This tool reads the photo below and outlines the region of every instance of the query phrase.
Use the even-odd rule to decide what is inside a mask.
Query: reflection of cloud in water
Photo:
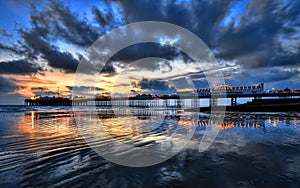
[[[170,147],[171,142],[184,140],[184,137],[169,137],[170,133],[176,129],[184,131],[190,128],[196,128],[195,134],[186,147],[179,153],[168,160],[155,166],[146,168],[129,168],[113,164],[98,156],[85,142],[80,135],[76,133],[77,128],[72,111],[37,111],[21,113],[15,118],[8,116],[3,117],[1,122],[1,150],[0,154],[1,162],[1,173],[6,176],[1,183],[8,183],[12,185],[21,185],[35,187],[46,184],[60,186],[71,186],[81,182],[92,182],[103,187],[109,187],[109,185],[121,185],[126,182],[133,187],[138,185],[143,187],[147,185],[158,186],[162,185],[173,186],[182,185],[225,186],[237,186],[246,185],[260,186],[264,185],[271,186],[285,185],[298,187],[299,183],[300,166],[299,162],[300,142],[300,126],[299,116],[286,114],[235,114],[227,115],[224,121],[225,126],[218,124],[212,124],[207,120],[210,114],[201,114],[198,120],[187,119],[187,113],[178,117],[175,113],[163,114],[159,116],[145,111],[136,112],[134,118],[136,124],[129,124],[126,116],[122,117],[105,116],[104,112],[91,116],[85,111],[78,115],[83,119],[106,121],[110,123],[108,128],[114,128],[113,123],[119,117],[119,124],[130,130],[126,132],[113,132],[119,139],[128,140],[128,136],[133,140],[144,139],[144,143],[132,145],[132,149],[147,149],[156,145],[148,141],[154,140],[156,142],[169,139],[164,149]],[[205,129],[214,126],[223,127],[212,145],[202,153],[198,152],[199,142]],[[165,119],[165,123],[161,126],[141,125],[141,122],[151,122],[151,119]],[[112,146],[108,137],[99,137],[95,144]],[[112,147],[107,149],[122,153],[122,148]],[[10,121],[2,123],[5,118]],[[261,126],[250,126],[257,123]],[[177,135],[182,134],[178,130]],[[241,120],[242,126],[238,125]]]

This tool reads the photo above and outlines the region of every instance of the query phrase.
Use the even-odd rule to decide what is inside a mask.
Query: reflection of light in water
[[[32,111],[31,114],[32,126],[32,130],[34,127],[34,111]]]
[[[273,126],[276,127],[277,125],[277,120],[274,119]]]
[[[124,122],[125,119],[123,118],[117,118],[115,119],[111,119],[103,121],[102,122],[102,123],[104,126],[106,132],[114,138],[121,141],[125,139],[130,139],[133,135],[138,134],[139,134],[138,130],[135,130],[131,127],[135,125],[130,125],[126,122]],[[122,122],[123,121],[123,124]]]
[[[228,120],[224,122],[220,122],[206,121],[199,121],[199,120],[193,124],[197,127],[204,127],[211,126],[209,125],[215,126],[221,129],[222,130],[230,129],[235,127],[244,128],[264,128],[265,126],[264,122],[263,121],[261,122],[254,121],[252,122],[244,121],[246,122],[234,121],[228,121]]]
[[[294,124],[292,125],[297,126],[297,121],[298,117],[294,116],[295,117],[278,117],[280,116],[275,117],[269,116],[268,119],[268,124],[273,126],[274,127],[278,127],[276,126],[284,124],[286,125],[290,125]],[[294,120],[293,121],[293,122],[290,121]]]
[[[264,116],[260,117],[261,116],[255,115],[252,118],[250,114],[248,119],[239,118],[239,117],[232,119],[228,115],[227,120],[226,120],[222,122],[213,122],[209,120],[208,121],[208,117],[201,118],[201,117],[197,120],[183,120],[183,116],[177,116],[174,114],[166,117],[173,119],[178,119],[177,122],[179,127],[189,129],[193,127],[197,127],[214,126],[218,127],[222,130],[230,129],[235,127],[246,128],[259,128],[265,130],[265,128],[266,124],[267,124],[274,127],[278,127],[278,125],[285,124],[293,124],[289,122],[289,117],[283,118],[278,117],[280,116],[267,116],[267,122]],[[294,126],[298,125],[297,124],[297,117],[294,117],[293,122]],[[148,118],[144,118],[140,123],[144,122]],[[139,123],[136,120],[135,122],[131,122],[131,124]],[[153,115],[148,115],[150,116],[144,116],[146,117],[150,117]],[[112,119],[109,121],[113,121]],[[129,131],[133,131],[135,130],[131,130]]]
[[[215,126],[217,126],[223,130],[229,129],[234,127],[234,123],[226,123],[222,124],[215,124]]]
[[[72,113],[49,112],[40,112],[32,111],[30,112],[26,112],[24,117],[21,117],[18,122],[18,129],[23,133],[54,133],[58,135],[63,134],[69,134],[74,132],[74,130],[70,128],[73,126],[73,118]]]

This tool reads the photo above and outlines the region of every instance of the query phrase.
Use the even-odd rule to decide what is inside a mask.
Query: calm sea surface
[[[188,113],[178,109],[172,109],[165,111],[141,109],[136,109],[128,114],[128,109],[122,109],[115,113],[108,109],[101,109],[91,112],[83,107],[74,113],[71,107],[37,107],[15,106],[0,106],[0,187],[254,187],[300,187],[300,113],[227,113],[223,122],[210,122],[210,114],[199,113],[195,114]],[[160,163],[146,167],[129,167],[115,164],[96,150],[97,147],[105,148],[107,152],[123,153],[125,149],[119,146],[126,144],[127,150],[134,152],[136,148],[148,151],[155,147],[160,148],[167,140],[170,150],[165,150],[165,152],[176,150],[175,146],[182,141],[187,143],[171,157]],[[219,131],[209,148],[199,153],[199,145],[205,132],[212,128]],[[99,123],[104,127],[105,131],[99,131]],[[78,124],[78,117],[86,124]],[[86,130],[91,133],[87,135],[81,130]],[[191,137],[185,136],[192,131]]]

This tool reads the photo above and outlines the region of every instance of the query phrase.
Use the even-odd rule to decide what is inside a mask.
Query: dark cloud
[[[114,11],[111,6],[109,2],[99,2],[105,7],[106,11],[100,11],[97,7],[93,6],[90,10],[82,10],[87,12],[91,11],[99,25],[94,24],[92,20],[85,17],[79,16],[77,12],[72,12],[69,6],[67,6],[60,1],[56,0],[50,0],[44,10],[38,11],[36,7],[33,6],[31,12],[31,22],[32,26],[42,37],[50,39],[56,39],[60,38],[65,40],[73,44],[84,47],[88,47],[98,39],[100,35],[107,31],[104,29],[112,28],[119,24],[115,17],[117,15],[113,15]]]
[[[300,74],[299,70],[292,69],[284,70],[279,68],[267,69],[264,68],[260,70],[261,71],[252,71],[243,75],[245,78],[245,79],[249,78],[251,74],[253,74],[252,77],[253,77],[252,81],[255,82],[267,82],[265,83],[272,82],[281,81],[290,79],[294,77],[300,76]],[[263,72],[263,74],[258,74],[258,72],[260,73]],[[253,76],[254,75],[256,76]]]
[[[84,86],[67,86],[65,87],[71,91],[75,90],[90,91],[94,91],[92,90],[99,91],[104,91],[105,89],[98,87]]]
[[[173,0],[160,1],[138,0],[119,1],[115,0],[121,7],[127,23],[139,21],[163,21],[179,25],[191,31],[201,38],[214,53],[217,58],[222,60],[235,61],[237,65],[241,66],[241,75],[248,75],[248,80],[257,78],[246,72],[256,72],[251,70],[262,70],[262,68],[268,68],[276,70],[289,66],[292,75],[299,66],[300,52],[299,48],[300,14],[300,1],[291,0],[279,1],[267,0],[263,1],[257,0],[244,1],[228,0],[224,1],[210,0],[196,0],[186,3]],[[64,51],[55,45],[57,41],[67,42],[80,47],[86,47],[90,45],[101,35],[121,23],[117,23],[110,1],[103,1],[104,10],[94,7],[90,8],[94,20],[89,20],[83,16],[79,16],[76,12],[72,12],[70,7],[65,5],[61,1],[48,1],[42,10],[32,5],[30,12],[31,27],[20,30],[21,39],[18,44],[6,45],[0,43],[0,49],[10,51],[30,59],[37,59],[41,58],[47,61],[49,66],[69,73],[75,72],[80,58],[74,57],[69,51]],[[136,44],[122,50],[113,57],[110,61],[123,61],[127,63],[146,57],[160,57],[169,60],[181,58],[185,61],[189,61],[188,57],[183,53],[167,45],[153,44]],[[115,75],[116,71],[113,63],[107,63],[101,72],[110,75]],[[248,2],[243,9],[235,13],[234,5],[238,2]],[[152,66],[144,65],[151,70],[157,69],[157,63]],[[2,35],[9,37],[7,32],[1,31]],[[269,78],[261,76],[262,81]],[[277,76],[281,79],[285,79],[285,76]],[[228,18],[233,11],[233,17]],[[90,64],[89,69],[94,70]]]
[[[13,36],[13,35],[8,33],[7,31],[2,29],[1,31],[0,29],[0,35],[7,37],[9,37],[9,38]]]
[[[265,83],[265,89],[269,89],[273,87],[277,88],[278,89],[283,89],[287,87],[297,89],[295,88],[299,88],[300,73],[299,70],[296,70],[292,68],[290,69],[284,69],[277,67],[271,69],[269,68],[259,68],[247,71],[242,74],[238,74],[233,77],[235,78],[225,77],[225,80],[226,84],[234,86],[249,85],[257,85],[261,83]]]
[[[118,87],[130,87],[131,85],[127,83],[115,83],[117,84],[113,84],[113,87],[117,88]]]
[[[181,59],[185,62],[189,62],[192,61],[185,53],[176,48],[169,45],[164,45],[156,43],[139,43],[141,44],[136,44],[125,48],[120,51],[113,56],[110,60],[111,61],[119,61],[126,62],[130,63],[137,60],[148,57],[157,57],[162,58],[168,60]]]
[[[55,1],[51,1],[47,9],[41,12],[36,11],[35,7],[32,8],[31,13],[31,17],[32,29],[28,30],[20,29],[19,32],[23,41],[19,41],[19,45],[15,45],[9,46],[1,44],[0,47],[1,49],[8,50],[20,55],[25,56],[31,59],[36,59],[40,56],[47,61],[49,66],[53,68],[59,69],[67,73],[71,73],[75,72],[79,61],[71,55],[73,54],[66,51],[62,52],[60,50],[57,46],[52,45],[50,41],[52,40],[54,36],[58,39],[57,37],[63,35],[65,32],[61,30],[56,24],[60,25],[63,24],[65,29],[71,29],[67,32],[73,35],[76,40],[81,40],[87,42],[91,42],[95,40],[97,36],[90,40],[88,40],[88,35],[90,30],[83,21],[81,22],[75,19],[75,15],[71,14],[70,9]],[[72,28],[67,26],[66,24],[73,24]],[[72,41],[76,44],[78,44],[81,42]],[[20,74],[24,73],[20,69]],[[82,34],[82,36],[78,36],[77,34]],[[18,64],[15,61],[14,64]]]
[[[143,78],[143,79],[137,82],[132,82],[131,85],[137,88],[143,89],[144,90],[143,93],[148,93],[162,95],[168,94],[172,94],[176,93],[176,89],[169,83],[165,81],[157,79],[151,79]],[[136,93],[135,89],[131,90],[132,93]]]
[[[171,88],[171,87],[167,82],[159,80],[143,78],[143,79],[138,82],[137,85],[138,86],[142,89],[153,90],[167,90]]]
[[[145,21],[163,21],[173,23],[183,27],[193,32],[203,40],[214,53],[217,58],[232,61],[236,61],[236,64],[241,66],[241,75],[245,74],[251,70],[260,70],[260,68],[270,68],[277,67],[275,70],[289,66],[295,73],[299,65],[300,53],[299,41],[300,21],[300,1],[289,0],[285,1],[276,1],[270,0],[262,1],[258,0],[244,1],[246,7],[234,7],[235,3],[240,3],[243,1],[216,1],[214,0],[210,1],[204,0],[192,1],[186,4],[182,3],[180,4],[173,0],[163,1],[152,1],[131,0],[127,1],[117,1],[123,9],[128,22]],[[285,76],[271,77],[276,80],[280,79],[285,80]],[[248,80],[256,80],[255,76],[249,75]],[[269,81],[269,77],[262,77],[261,80]],[[234,16],[226,20],[232,11]]]
[[[173,87],[177,90],[184,89],[191,89],[202,88],[206,88],[210,87],[208,82],[204,74],[199,73],[192,77],[190,77],[192,80],[192,82],[188,81],[185,76],[173,79],[170,79],[169,81]]]
[[[47,91],[49,89],[45,87],[32,87],[31,90],[36,91],[34,90],[43,91]]]
[[[92,26],[84,19],[80,19],[78,15],[70,10],[70,8],[58,1],[52,1],[48,2],[46,9],[42,11],[37,11],[35,7],[32,8],[31,15],[31,19],[32,27],[42,36],[49,39],[53,37],[56,39],[59,37],[64,39],[74,44],[82,46],[89,46],[99,37],[99,33],[96,28]]]
[[[188,81],[187,82],[186,78],[182,77],[184,78],[177,78],[169,81],[172,83],[172,87],[173,86],[177,89],[190,89],[190,87]]]
[[[298,43],[292,36],[297,36],[296,30],[300,28],[300,12],[296,13],[294,9],[299,6],[300,3],[295,1],[289,1],[289,8],[280,4],[276,1],[269,0],[267,1],[262,1],[252,0],[248,6],[248,14],[243,17],[243,19],[248,21],[241,22],[239,27],[231,26],[222,32],[220,36],[219,44],[218,48],[220,52],[215,55],[228,59],[237,59],[239,64],[248,69],[263,67],[270,67],[292,65],[299,65],[299,46],[293,49],[289,49],[283,45],[294,45]],[[292,20],[294,16],[296,20]]]
[[[19,49],[20,48],[15,45],[11,46],[5,45],[0,43],[0,49],[3,50],[13,52],[16,54],[22,55],[26,53],[26,51]]]
[[[44,95],[49,96],[58,95],[58,92],[54,91],[50,91],[47,87],[32,87],[31,90],[35,95],[39,95],[44,96]]]
[[[3,74],[13,74],[28,75],[35,74],[40,72],[44,70],[39,66],[40,65],[30,63],[26,60],[22,59],[18,60],[6,61],[0,62],[0,73]]]
[[[72,92],[72,95],[79,95],[83,96],[82,95],[90,97],[92,97],[99,94],[104,92],[106,90],[104,89],[99,87],[83,86],[66,86],[67,89],[71,92]]]
[[[57,92],[49,91],[36,91],[32,93],[36,94],[34,95],[48,96],[54,96],[59,94]]]
[[[14,90],[18,89],[18,87],[15,83],[15,82],[9,79],[7,79],[2,76],[0,76],[0,93],[6,93],[16,91]]]
[[[300,63],[300,51],[299,53],[294,54],[278,55],[274,56],[276,57],[271,58],[271,65],[278,66],[291,66],[295,65],[295,66],[299,67]],[[300,46],[300,45],[299,45],[298,50],[299,52]]]
[[[231,1],[212,1],[202,0],[192,1],[188,4],[184,6],[181,4],[173,0],[162,1],[136,0],[130,0],[125,2],[123,1],[118,1],[123,9],[128,22],[145,21],[162,21],[172,23],[188,29],[189,30],[197,34],[205,43],[209,45],[213,43],[215,38],[218,33],[218,26],[220,22],[227,12],[230,5]]]
[[[122,63],[122,64],[121,68],[125,68],[123,66],[127,64],[131,67],[135,67],[133,71],[138,71],[142,70],[151,71],[161,70],[162,73],[166,73],[173,70],[172,60],[178,60],[186,63],[195,62],[182,51],[176,48],[169,45],[164,45],[156,43],[139,43],[141,44],[136,44],[125,48],[120,51],[113,56],[111,58],[106,65],[102,68],[102,73],[107,73],[112,74],[116,71],[114,67],[118,61]]]
[[[114,67],[112,62],[109,62],[105,64],[102,68],[101,73],[108,74],[115,74],[116,72],[116,71]]]
[[[154,57],[150,57],[148,58],[144,58],[137,60],[133,63],[131,63],[128,65],[129,69],[133,68],[135,69],[132,69],[133,72],[143,70],[152,71],[160,70],[162,74],[163,73],[171,72],[173,68],[170,61],[160,58]]]
[[[35,30],[28,32],[21,30],[22,36],[28,46],[32,49],[34,54],[36,55],[40,55],[46,60],[47,60],[49,66],[55,68],[60,69],[66,72],[66,73],[70,73],[75,72],[79,63],[79,61],[72,56],[69,52],[61,52],[56,46],[52,45],[40,36]]]
[[[194,87],[197,88],[210,88],[209,84],[206,79],[202,79],[204,80],[193,80]]]
[[[106,4],[108,11],[104,12],[99,10],[95,7],[84,11],[91,11],[99,22],[102,17],[102,23],[97,25],[91,19],[89,20],[84,16],[80,16],[76,13],[71,11],[71,8],[60,1],[51,0],[42,6],[45,8],[36,7],[34,3],[30,6],[30,20],[31,26],[28,30],[27,28],[18,29],[20,35],[20,39],[17,44],[9,44],[11,45],[0,44],[0,49],[12,52],[23,57],[33,60],[37,60],[40,58],[45,59],[50,67],[61,70],[67,73],[73,73],[76,71],[81,55],[77,53],[79,57],[74,57],[71,53],[55,45],[56,41],[66,42],[79,47],[87,47],[97,40],[100,35],[107,31],[104,29],[112,28],[114,25],[121,24],[116,21],[112,12],[112,8],[107,1]],[[87,65],[88,70],[90,71],[84,70],[85,73],[90,73],[95,70],[95,66]],[[3,30],[1,34],[6,36],[7,32]],[[111,71],[111,67],[106,67],[107,71]]]
[[[106,15],[105,13],[100,11],[97,7],[94,6],[92,9],[93,14],[94,14],[96,19],[101,26],[104,26],[109,25],[112,21],[113,17],[111,13],[112,12],[108,12]]]

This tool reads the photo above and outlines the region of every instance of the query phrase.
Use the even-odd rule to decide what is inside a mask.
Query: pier
[[[255,101],[260,100],[267,100],[271,98],[278,99],[278,102],[283,101],[286,99],[295,99],[300,98],[300,93],[262,93],[258,94],[213,94],[205,96],[181,96],[177,95],[165,96],[159,96],[151,97],[153,96],[141,97],[133,97],[107,98],[103,99],[99,98],[86,98],[80,99],[58,98],[49,98],[29,99],[25,99],[25,105],[32,106],[90,106],[110,107],[114,106],[127,107],[140,107],[147,108],[152,107],[185,108],[196,108],[201,106],[203,99],[209,99],[209,107],[215,106],[219,106],[220,99],[230,99],[230,106],[234,107],[238,105],[237,100],[240,98],[251,98]]]
[[[109,107],[128,107],[151,108],[187,108],[192,109],[203,108],[208,110],[212,107],[224,106],[224,99],[230,99],[230,105],[225,105],[228,109],[235,110],[252,110],[259,106],[262,109],[282,106],[288,110],[288,108],[297,109],[300,104],[300,90],[291,90],[287,88],[282,90],[272,90],[264,91],[264,84],[262,83],[256,86],[250,86],[232,87],[228,85],[221,85],[214,88],[202,88],[194,90],[185,90],[179,91],[175,94],[165,95],[139,94],[134,96],[120,97],[105,96],[103,95],[92,98],[64,98],[59,95],[56,97],[48,97],[36,96],[29,99],[25,99],[25,105],[32,106],[86,106]],[[239,104],[237,100],[242,98],[252,98],[252,103]],[[208,104],[204,107],[203,103],[207,103]]]

